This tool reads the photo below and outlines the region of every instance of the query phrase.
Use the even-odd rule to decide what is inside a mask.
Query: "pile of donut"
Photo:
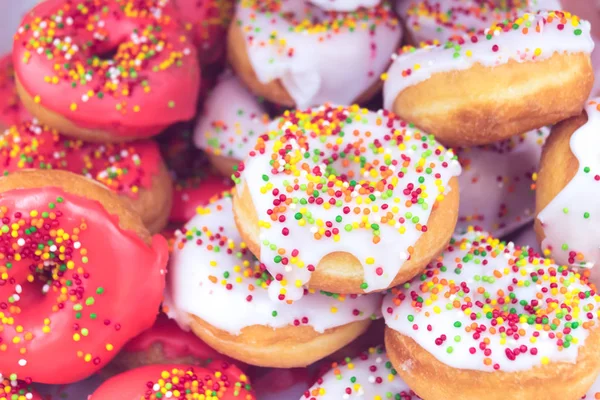
[[[600,398],[600,278],[600,224],[600,97],[596,98],[594,38],[600,26],[600,6],[588,0],[45,0],[26,13],[14,35],[13,49],[0,63],[0,400],[41,400],[50,389],[98,376],[103,382],[82,396],[92,400],[176,399],[279,399],[470,400],[529,399],[572,400]],[[518,239],[535,228],[537,243]]]

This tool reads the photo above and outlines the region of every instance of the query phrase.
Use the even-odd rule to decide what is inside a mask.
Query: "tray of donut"
[[[600,2],[587,0],[6,0],[0,6],[0,400],[137,400],[142,399],[255,400],[409,400],[600,399],[600,271],[600,176],[600,67],[600,50],[593,50],[600,35]]]

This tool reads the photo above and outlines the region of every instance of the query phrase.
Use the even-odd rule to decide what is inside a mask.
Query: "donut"
[[[429,265],[422,275],[391,291],[384,299],[382,310],[386,323],[385,344],[389,358],[404,381],[423,399],[507,399],[578,399],[585,394],[600,372],[600,336],[598,308],[600,297],[580,274],[536,256],[530,249],[503,242],[484,232],[471,230],[465,234],[455,236],[441,256]]]
[[[13,51],[17,89],[24,106],[42,122],[68,135],[88,141],[119,142],[156,135],[172,123],[190,119],[195,115],[197,98],[200,86],[200,75],[195,47],[187,38],[186,33],[173,16],[174,11],[167,1],[144,0],[140,1],[82,0],[47,0],[38,5],[26,15],[15,36]]]
[[[228,60],[242,82],[257,95],[275,103],[290,107],[304,108],[330,102],[338,104],[364,103],[376,94],[381,86],[379,78],[389,64],[389,57],[399,46],[402,35],[402,29],[388,0],[372,8],[363,8],[351,13],[326,12],[305,0],[249,0],[239,2],[228,34]],[[341,73],[340,66],[352,66]]]
[[[173,201],[169,219],[170,223],[184,223],[196,215],[198,206],[206,206],[214,198],[224,192],[232,189],[232,182],[218,175],[209,173],[205,173],[196,176],[176,181],[174,186]]]
[[[232,19],[234,7],[234,0],[173,0],[179,19],[197,47],[200,64],[205,65],[216,63],[225,57],[226,36],[229,25]]]
[[[354,359],[347,358],[341,362],[332,362],[330,370],[317,380],[315,384],[303,394],[300,400],[330,400],[359,398],[374,399],[421,400],[401,379],[389,360],[382,346],[369,348]]]
[[[172,183],[155,141],[144,140],[128,143],[87,143],[67,137],[34,119],[10,127],[0,138],[0,172],[4,175],[23,169],[56,169],[65,170],[91,178],[103,184],[116,193],[136,211],[140,214],[145,225],[151,233],[157,233],[164,228],[167,222],[172,200]]]
[[[0,216],[2,220],[0,243],[0,309],[0,371],[16,375],[21,380],[50,384],[67,384],[83,379],[98,371],[114,357],[126,342],[153,324],[162,298],[168,252],[166,241],[161,235],[150,236],[139,216],[114,194],[96,182],[69,172],[30,170],[16,172],[0,179]]]
[[[442,46],[426,46],[420,49],[406,48],[396,57],[384,78],[384,107],[395,112],[402,118],[424,130],[435,131],[438,140],[448,146],[467,147],[492,143],[578,115],[584,106],[593,84],[593,73],[590,60],[590,54],[594,45],[590,35],[590,24],[567,12],[555,11],[541,11],[535,14],[526,13],[514,20],[495,24],[482,35],[472,35],[456,43],[449,42]]]
[[[348,107],[326,105],[306,111],[290,111],[271,123],[268,132],[260,138],[248,158],[233,175],[236,185],[234,200],[234,213],[240,233],[250,249],[266,266],[275,279],[269,288],[272,300],[293,301],[301,297],[307,284],[313,289],[337,293],[361,293],[379,291],[403,283],[419,273],[448,243],[457,222],[459,189],[456,176],[460,174],[461,168],[453,152],[442,147],[433,137],[421,131],[387,111],[372,112],[354,105]]]
[[[458,177],[461,194],[457,232],[464,232],[471,224],[501,238],[535,219],[535,193],[532,189],[534,175],[538,168],[543,145],[550,132],[550,128],[544,127],[493,144],[469,148],[460,148],[455,151],[464,172]]]
[[[20,381],[16,381],[16,376],[12,375],[3,379],[0,373],[0,400],[44,400],[30,385]]]
[[[169,364],[183,364],[197,366],[206,366],[215,360],[234,362],[232,360],[213,349],[192,333],[184,331],[178,327],[175,321],[170,319],[164,314],[160,314],[155,323],[152,327],[129,341],[109,366],[110,372],[114,374],[148,365]]]
[[[198,214],[188,222],[178,236],[169,267],[169,279],[165,300],[168,310],[168,315],[177,320],[184,329],[190,329],[206,343],[221,353],[252,365],[281,368],[304,367],[334,352],[359,336],[368,328],[372,319],[377,319],[382,296],[341,295],[311,291],[300,301],[289,304],[282,302],[274,302],[269,298],[268,287],[274,281],[263,265],[253,257],[237,231],[233,216],[231,198],[224,196],[207,207],[198,209]]]
[[[254,145],[259,136],[267,131],[270,119],[260,101],[245,88],[234,75],[226,74],[220,80],[204,104],[203,112],[198,119],[194,134],[194,141],[197,147],[205,151],[215,168],[225,176],[231,176],[234,168],[239,162],[245,158]]]
[[[371,8],[377,6],[382,0],[309,0],[312,4],[316,5],[325,10],[334,11],[345,12],[349,12],[354,11],[360,8]]]
[[[105,400],[109,399],[130,400],[145,400],[164,399],[183,400],[187,399],[242,400],[256,400],[248,377],[240,370],[233,365],[223,362],[215,362],[208,367],[204,368],[186,365],[172,364],[141,367],[116,376],[106,381],[91,395],[90,400]]]
[[[442,42],[473,34],[483,34],[492,23],[499,23],[517,18],[523,12],[536,12],[540,10],[562,10],[561,2],[556,0],[420,0],[399,1],[397,7],[399,15],[403,17],[410,41],[414,44],[434,40]]]
[[[600,97],[589,101],[583,114],[560,123],[553,128],[543,152],[536,184],[536,214],[535,229],[544,254],[553,258],[558,263],[571,266],[591,268],[600,262],[600,250],[597,245],[597,241],[600,237],[600,228],[594,221],[600,210],[595,200],[600,180],[600,165],[597,160],[596,137],[600,124]]]
[[[4,129],[25,119],[29,118],[29,114],[23,106],[19,99],[16,89],[14,74],[14,69],[11,55],[7,55],[0,58],[0,129]]]

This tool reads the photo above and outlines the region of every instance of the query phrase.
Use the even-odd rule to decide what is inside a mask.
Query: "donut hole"
[[[21,292],[18,303],[21,308],[27,308],[35,306],[42,300],[51,295],[55,279],[54,278],[55,274],[59,279],[63,278],[66,271],[62,271],[60,266],[52,262],[46,262],[42,268],[36,267],[33,263],[29,267],[29,273],[24,282],[20,284]]]
[[[110,61],[114,60],[118,52],[119,48],[119,46],[115,46],[110,48],[109,48],[98,54],[97,55],[98,58],[103,61]]]

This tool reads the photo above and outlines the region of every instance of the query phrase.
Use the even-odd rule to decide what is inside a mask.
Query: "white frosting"
[[[247,156],[248,152],[254,145],[258,136],[266,132],[270,120],[260,101],[245,88],[234,75],[227,73],[219,79],[219,81],[207,99],[195,129],[194,140],[197,147],[218,156],[225,156],[241,160]]]
[[[503,22],[508,19],[514,19],[521,13],[526,11],[535,12],[542,10],[563,10],[559,0],[534,0],[524,1],[522,6],[507,9],[500,7],[492,1],[470,0],[406,0],[399,1],[397,7],[398,13],[402,16],[414,42],[417,43],[436,40],[443,43],[453,38],[472,33],[479,33],[490,27],[494,23]]]
[[[236,18],[243,31],[249,58],[260,82],[267,83],[279,79],[299,109],[330,102],[341,104],[350,104],[380,79],[380,75],[388,67],[390,55],[398,48],[402,34],[400,25],[387,1],[373,9],[363,10],[351,14],[328,13],[304,0],[282,0],[276,4],[280,11],[261,12],[264,0],[248,0],[238,3]],[[385,17],[364,17],[375,10]],[[318,25],[309,23],[310,19],[318,21]],[[257,2],[260,6],[252,7]]]
[[[430,135],[424,140],[421,132],[395,117],[383,112],[376,113],[354,107],[349,108],[324,106],[307,113],[292,113],[290,119],[298,121],[296,126],[284,118],[273,121],[264,150],[247,159],[239,184],[247,183],[259,220],[262,260],[271,260],[283,257],[291,261],[287,264],[273,262],[266,266],[275,277],[280,273],[288,284],[277,281],[270,286],[272,298],[278,299],[283,290],[287,299],[296,300],[302,296],[304,286],[312,275],[309,266],[316,267],[324,256],[334,252],[345,252],[353,255],[363,264],[364,278],[363,290],[369,291],[387,288],[409,256],[411,249],[422,235],[421,224],[426,225],[435,202],[449,192],[448,182],[451,178],[460,174],[461,168],[452,151],[444,148]],[[324,201],[320,206],[316,199],[310,203],[313,191],[287,189],[291,179],[298,179],[298,186],[320,181],[323,175],[328,176],[336,192],[318,191],[317,198]],[[294,201],[283,213],[286,222],[273,221],[270,211],[283,193]],[[280,151],[273,150],[290,145],[291,152],[286,154],[295,160],[276,174],[272,172],[272,156],[284,163]],[[331,157],[337,157],[341,150],[357,154],[353,157],[345,156],[350,165],[344,166],[341,157],[329,169],[325,163]],[[338,127],[345,133],[343,138],[326,130]],[[354,174],[357,184],[352,188],[350,174]],[[316,160],[310,156],[316,151],[322,155]],[[285,228],[289,230],[288,236],[281,234]],[[292,139],[288,134],[292,131],[296,132]]]
[[[482,35],[477,36],[478,41],[474,44],[469,38],[464,45],[431,46],[397,55],[388,72],[384,87],[384,107],[390,109],[399,94],[407,88],[427,80],[435,74],[456,70],[466,70],[478,63],[486,67],[493,67],[505,64],[511,60],[521,63],[539,61],[549,58],[556,53],[591,53],[595,45],[591,37],[589,22],[573,23],[571,19],[566,23],[552,12],[541,11],[537,14],[525,14],[517,21],[519,28],[514,30],[514,24],[508,23],[504,29],[499,27]],[[523,33],[526,27],[528,34]]]
[[[410,389],[397,373],[391,363],[383,347],[369,349],[351,360],[346,360],[333,364],[332,369],[325,373],[299,400],[325,400],[358,399],[370,400],[375,399],[387,399],[420,400],[418,396]]]
[[[387,326],[396,331],[410,337],[442,363],[460,369],[513,372],[555,362],[576,363],[579,347],[584,345],[592,322],[595,330],[598,325],[597,309],[600,304],[600,296],[591,294],[591,290],[578,275],[554,264],[547,260],[529,256],[528,250],[516,248],[512,243],[505,245],[487,234],[472,232],[456,238],[438,261],[430,264],[422,276],[400,287],[384,299],[382,310]],[[580,293],[590,293],[589,297],[580,298]]]
[[[215,327],[237,335],[245,326],[260,325],[278,328],[294,325],[311,326],[315,331],[320,332],[356,321],[379,317],[380,294],[358,296],[354,295],[336,295],[317,293],[307,294],[302,300],[291,304],[270,301],[266,281],[267,275],[243,243],[235,225],[230,198],[224,198],[203,209],[185,225],[184,232],[177,232],[168,275],[167,301],[171,316],[184,326],[189,322],[189,314],[195,315]]]
[[[459,178],[461,198],[457,232],[464,232],[470,225],[474,225],[496,236],[504,236],[533,220],[535,213],[535,193],[532,189],[533,180],[532,176],[537,171],[543,145],[550,132],[550,128],[544,127],[491,145],[458,149],[457,154],[464,171]]]
[[[382,0],[308,0],[312,3],[326,10],[347,12],[355,10],[362,7],[368,8],[373,7],[379,4]]]
[[[596,176],[600,176],[600,112],[598,108],[599,97],[588,103],[585,109],[588,117],[588,122],[573,133],[570,139],[570,150],[576,158],[579,164],[577,173],[573,178],[551,202],[538,214],[538,218],[542,224],[545,237],[541,245],[543,250],[549,252],[553,258],[559,263],[572,266],[593,267],[600,261],[600,224],[596,221],[600,216],[600,203],[597,199],[600,194],[600,179],[596,181]]]

